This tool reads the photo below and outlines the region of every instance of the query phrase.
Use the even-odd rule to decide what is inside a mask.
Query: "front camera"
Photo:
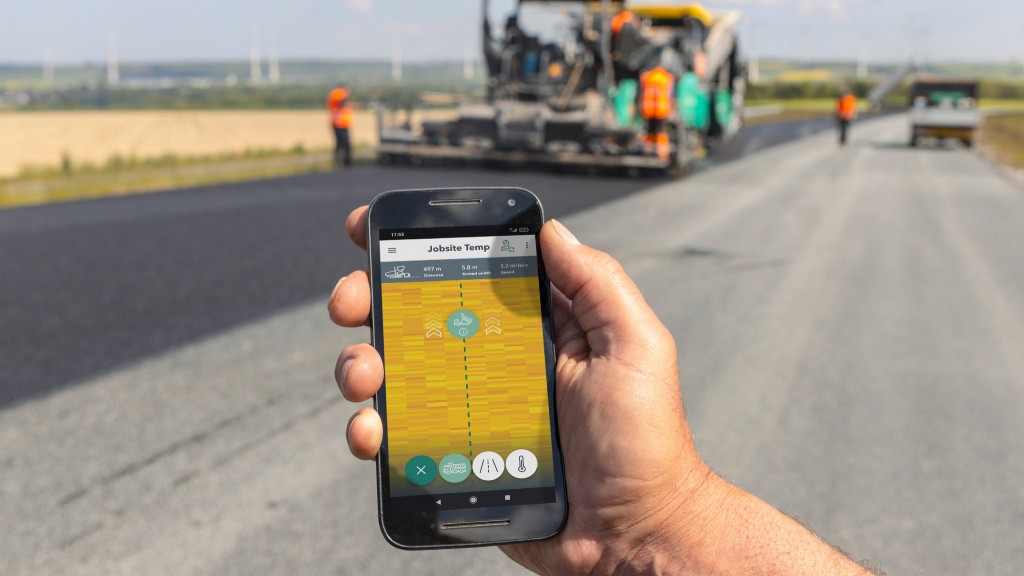
[[[516,205],[516,200],[514,199],[509,199],[508,201],[508,205],[511,207]]]

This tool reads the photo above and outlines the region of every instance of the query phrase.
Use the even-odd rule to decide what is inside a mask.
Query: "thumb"
[[[675,345],[671,335],[647,304],[640,290],[624,270],[617,260],[605,253],[582,244],[559,222],[552,220],[545,224],[540,233],[541,251],[547,273],[553,286],[570,300],[572,314],[585,333],[592,352],[598,355],[608,355],[623,361],[649,357],[650,353],[663,350],[675,353]]]

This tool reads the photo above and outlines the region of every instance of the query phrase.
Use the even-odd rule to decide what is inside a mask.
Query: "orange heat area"
[[[387,311],[383,323],[386,365],[386,389],[391,466],[399,473],[411,457],[424,454],[438,461],[444,456],[455,452],[471,458],[482,451],[493,451],[505,456],[515,449],[526,448],[535,454],[540,462],[551,462],[551,446],[540,305],[537,293],[537,277],[467,281],[448,281],[385,283],[382,287],[383,309]],[[449,314],[460,309],[472,311],[482,324],[476,334],[464,341],[448,332],[446,324]],[[497,311],[501,334],[486,334],[487,320]],[[439,325],[441,336],[427,334],[430,325]]]

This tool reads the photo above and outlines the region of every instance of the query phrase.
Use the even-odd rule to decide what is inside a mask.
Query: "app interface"
[[[554,501],[554,472],[535,234],[515,234],[503,226],[501,234],[436,237],[452,229],[382,230],[380,234],[381,275],[380,279],[390,482],[393,509],[417,509],[512,505]]]

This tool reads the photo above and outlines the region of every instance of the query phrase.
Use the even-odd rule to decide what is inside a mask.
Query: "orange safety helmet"
[[[330,110],[339,107],[342,103],[346,102],[349,96],[349,92],[347,88],[342,86],[338,86],[330,91],[327,100],[327,106]]]
[[[614,34],[618,34],[626,23],[634,23],[634,16],[632,12],[628,10],[621,10],[611,21],[611,29]]]

